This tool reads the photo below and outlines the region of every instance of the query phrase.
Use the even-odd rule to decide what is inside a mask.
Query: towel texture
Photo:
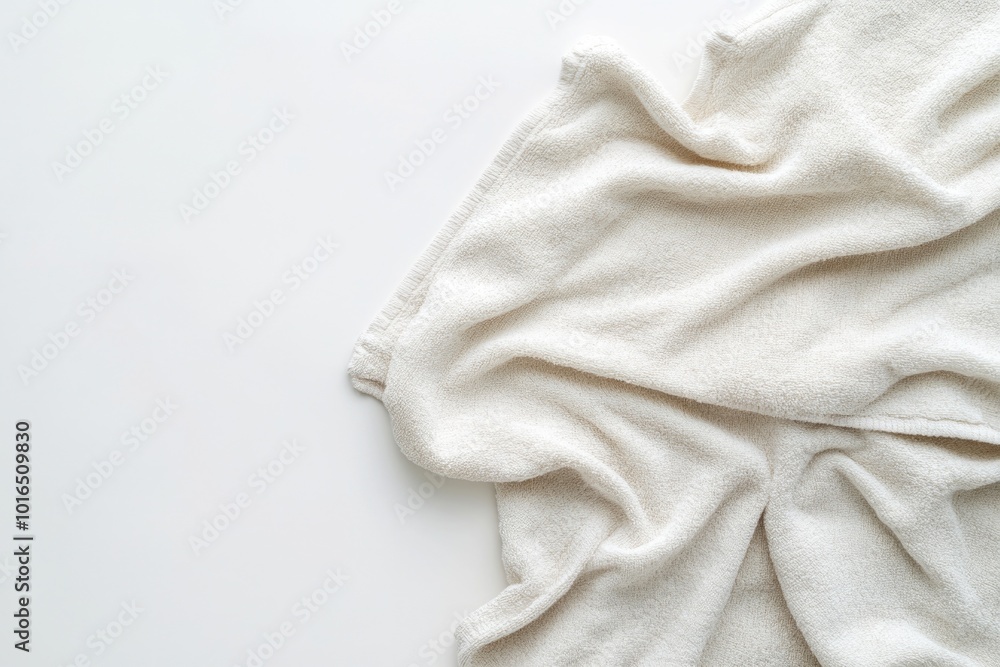
[[[469,666],[655,665],[881,667],[975,667],[1000,664],[1000,8],[994,0],[786,0],[771,3],[738,26],[712,36],[692,94],[680,105],[610,38],[585,38],[564,58],[558,85],[517,129],[358,342],[348,370],[356,387],[383,401],[403,454],[441,476],[495,482],[507,588],[458,627],[460,661]]]

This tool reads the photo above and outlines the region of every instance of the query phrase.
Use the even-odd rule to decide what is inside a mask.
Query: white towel
[[[495,482],[508,588],[468,617],[458,630],[460,661],[471,666],[635,665],[933,667],[1000,665],[1000,137],[1000,7],[995,0],[782,0],[710,40],[692,95],[679,105],[610,38],[585,38],[565,57],[556,89],[519,126],[358,343],[348,370],[356,387],[385,403],[401,451],[417,464],[443,476]]]

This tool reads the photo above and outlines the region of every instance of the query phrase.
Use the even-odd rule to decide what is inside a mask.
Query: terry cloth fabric
[[[993,0],[784,0],[711,37],[692,94],[680,105],[610,38],[586,38],[565,56],[558,85],[520,125],[358,342],[348,370],[355,386],[384,402],[400,449],[413,462],[443,476],[495,482],[507,587],[458,627],[460,661],[469,666],[664,665],[970,667],[1000,665],[1000,58],[1000,6]]]

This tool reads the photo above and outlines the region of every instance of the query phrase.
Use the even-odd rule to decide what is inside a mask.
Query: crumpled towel
[[[974,667],[1000,665],[1000,145],[1000,4],[979,0],[782,0],[711,38],[692,94],[680,105],[610,38],[585,38],[566,57],[555,89],[519,126],[358,342],[348,370],[355,386],[384,402],[401,451],[416,464],[448,477],[495,482],[507,588],[468,617],[458,630],[460,661],[469,666],[655,665],[881,667]]]

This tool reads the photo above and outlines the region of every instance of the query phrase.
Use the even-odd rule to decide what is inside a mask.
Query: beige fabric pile
[[[931,667],[1000,665],[1000,168],[1000,5],[994,0],[784,0],[710,40],[694,91],[680,105],[610,38],[586,38],[566,57],[555,90],[519,126],[358,343],[349,370],[355,386],[385,403],[401,451],[416,464],[448,477],[495,482],[508,587],[458,628],[463,666],[633,665]]]

